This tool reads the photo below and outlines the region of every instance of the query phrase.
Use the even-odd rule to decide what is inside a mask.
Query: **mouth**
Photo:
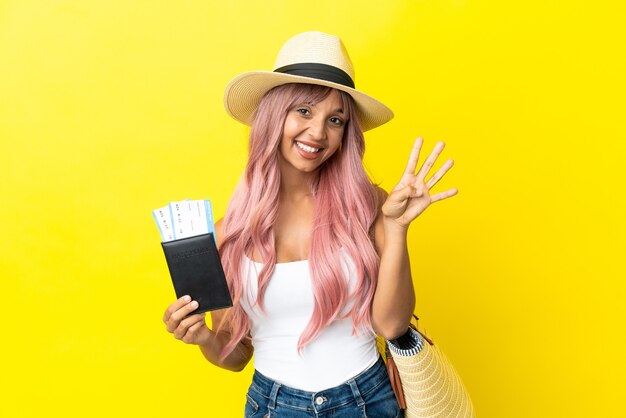
[[[320,152],[324,148],[317,148],[312,146],[298,141],[294,141],[296,146],[301,150],[307,153],[312,154],[316,154]]]

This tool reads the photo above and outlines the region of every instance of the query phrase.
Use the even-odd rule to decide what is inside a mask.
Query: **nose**
[[[312,118],[309,122],[307,129],[307,133],[310,138],[316,140],[321,140],[325,139],[326,132],[325,119],[321,118]]]

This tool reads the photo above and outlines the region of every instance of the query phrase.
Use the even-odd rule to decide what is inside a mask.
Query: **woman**
[[[431,195],[430,190],[454,164],[449,159],[430,179],[425,179],[444,146],[439,143],[415,175],[422,139],[416,140],[400,182],[388,195],[370,181],[363,168],[364,141],[362,132],[387,122],[394,116],[386,106],[354,88],[352,64],[339,38],[319,32],[305,32],[290,39],[281,49],[273,72],[250,72],[233,79],[225,91],[226,110],[235,118],[250,125],[249,158],[245,173],[232,197],[225,218],[216,224],[217,241],[234,304],[232,308],[212,312],[213,329],[208,328],[202,314],[188,316],[198,305],[186,296],[169,305],[163,319],[169,332],[187,344],[197,344],[208,361],[229,370],[242,370],[255,353],[255,374],[247,395],[246,416],[275,416],[392,417],[401,416],[375,343],[375,333],[392,340],[405,332],[414,310],[415,300],[407,248],[407,230],[411,222],[432,203],[456,194],[456,188]]]

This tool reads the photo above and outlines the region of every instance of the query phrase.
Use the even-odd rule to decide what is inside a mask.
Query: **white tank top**
[[[314,306],[313,293],[309,269],[309,264],[307,260],[276,264],[264,297],[265,315],[255,303],[258,289],[258,272],[263,268],[261,264],[246,258],[243,271],[244,292],[241,303],[250,320],[251,335],[254,348],[254,367],[262,374],[284,385],[302,390],[314,392],[340,385],[373,365],[378,358],[375,336],[365,329],[353,335],[351,316],[336,320],[322,330],[316,338],[304,346],[302,353],[298,353],[297,346],[298,340],[311,318]],[[351,263],[345,263],[343,270],[349,281],[350,291],[354,285],[354,269],[349,267]],[[343,308],[342,315],[348,312],[354,303],[350,302]]]

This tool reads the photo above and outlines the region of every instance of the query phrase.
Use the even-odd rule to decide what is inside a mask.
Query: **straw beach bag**
[[[446,417],[474,418],[475,414],[470,397],[461,380],[452,365],[439,348],[432,340],[417,330],[417,326],[412,323],[406,334],[390,342],[378,336],[378,346],[386,361],[390,379],[400,407],[405,410],[405,418],[432,417]]]

